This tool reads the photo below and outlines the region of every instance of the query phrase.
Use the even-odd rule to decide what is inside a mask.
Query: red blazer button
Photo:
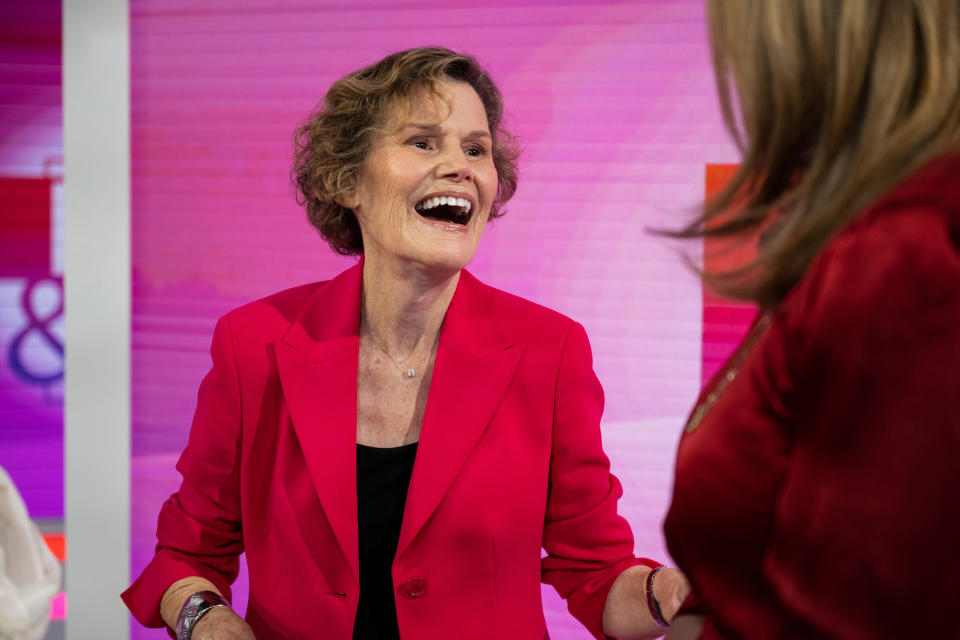
[[[400,585],[400,591],[403,596],[412,599],[416,599],[425,595],[427,583],[425,578],[420,576],[416,576],[407,580]]]

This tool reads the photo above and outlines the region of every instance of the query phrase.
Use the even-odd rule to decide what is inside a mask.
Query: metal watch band
[[[178,617],[176,633],[177,640],[190,640],[194,628],[204,614],[216,607],[223,606],[230,607],[229,603],[221,596],[214,591],[206,590],[191,594],[182,607]]]

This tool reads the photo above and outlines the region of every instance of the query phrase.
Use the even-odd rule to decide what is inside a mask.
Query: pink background
[[[645,233],[647,226],[678,225],[704,197],[705,165],[736,160],[718,117],[701,0],[670,0],[452,3],[431,1],[360,0],[340,3],[297,0],[131,0],[131,45],[133,292],[132,570],[135,576],[151,557],[158,506],[180,482],[173,465],[186,440],[198,384],[210,362],[207,350],[215,318],[236,305],[289,286],[331,277],[352,262],[334,255],[308,225],[288,182],[291,134],[336,78],[398,49],[436,44],[474,54],[486,65],[505,94],[510,126],[524,145],[519,189],[505,217],[490,226],[471,269],[484,281],[564,312],[585,325],[594,347],[595,367],[607,391],[604,443],[626,490],[620,509],[634,527],[638,553],[667,560],[661,532],[677,438],[701,382],[703,295],[698,281],[681,264],[677,246]],[[552,591],[545,588],[544,601],[551,638],[562,640],[589,638]],[[133,638],[163,636],[133,625]]]
[[[8,471],[23,497],[32,516],[48,521],[53,529],[60,527],[63,514],[63,351],[62,289],[62,188],[61,25],[59,0],[38,0],[31,2],[11,2],[0,4],[0,465]]]
[[[34,519],[59,560],[66,558],[63,540],[64,490],[63,403],[63,342],[62,237],[63,223],[62,193],[61,0],[10,0],[0,3],[0,464],[10,475]],[[65,615],[65,599],[62,592],[54,600],[50,617],[61,621]],[[49,628],[47,638],[63,637],[63,622],[56,622]]]

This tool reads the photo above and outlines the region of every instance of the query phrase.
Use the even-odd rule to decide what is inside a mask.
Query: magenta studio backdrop
[[[0,5],[0,465],[7,470],[25,501],[31,517],[57,523],[63,518],[63,323],[62,254],[62,158],[60,24],[60,0],[41,0]]]
[[[132,571],[136,576],[151,558],[158,507],[180,482],[173,465],[186,442],[198,385],[209,364],[208,348],[215,319],[236,305],[296,284],[329,278],[353,262],[334,255],[312,229],[295,201],[289,178],[291,134],[336,78],[396,50],[434,44],[474,54],[487,66],[505,94],[509,125],[524,145],[519,189],[505,216],[490,226],[470,269],[485,282],[559,310],[584,324],[591,338],[597,371],[607,393],[603,441],[626,491],[620,508],[634,528],[638,553],[667,560],[661,532],[677,438],[701,382],[702,296],[699,283],[682,265],[675,247],[646,233],[645,227],[679,223],[704,196],[704,165],[736,159],[718,116],[701,0],[455,3],[405,0],[308,1],[302,0],[131,0],[133,285],[132,368]],[[550,636],[556,640],[588,639],[551,589],[544,589],[544,601]],[[246,576],[241,574],[235,605],[245,611]],[[161,637],[165,632],[134,627],[132,638]]]

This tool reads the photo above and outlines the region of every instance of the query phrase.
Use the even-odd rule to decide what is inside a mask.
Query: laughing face
[[[398,109],[393,119],[376,141],[358,178],[354,191],[344,204],[353,210],[360,225],[367,262],[401,265],[434,272],[451,273],[464,268],[472,258],[485,228],[498,185],[498,179],[492,156],[492,141],[483,104],[472,87],[463,82],[443,81],[439,85],[440,100],[431,95],[412,100],[409,109]]]

